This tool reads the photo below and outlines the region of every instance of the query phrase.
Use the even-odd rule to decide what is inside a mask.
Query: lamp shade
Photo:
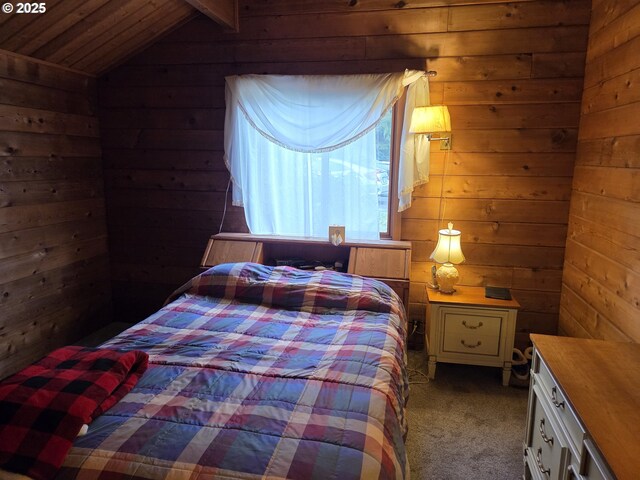
[[[449,112],[447,106],[427,106],[425,107],[417,107],[413,109],[410,127],[410,132],[423,134],[443,132],[451,132],[451,122]]]
[[[460,240],[461,236],[461,231],[453,229],[453,223],[448,223],[448,229],[439,230],[439,235],[436,247],[431,254],[430,259],[437,263],[445,263],[458,264],[464,262],[465,258],[463,253],[462,253]]]

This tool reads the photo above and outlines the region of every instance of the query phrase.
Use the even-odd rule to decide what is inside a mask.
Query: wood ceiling
[[[199,14],[204,14],[228,30],[238,30],[237,0],[47,0],[45,13],[0,13],[0,48],[98,76],[119,64],[151,44],[161,36]]]

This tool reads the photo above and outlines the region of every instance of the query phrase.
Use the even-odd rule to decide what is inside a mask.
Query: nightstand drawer
[[[486,310],[481,312],[471,309],[458,308],[452,311],[444,311],[443,352],[448,352],[477,355],[496,356],[500,355],[500,335],[504,313],[499,311]]]
[[[479,335],[474,333],[456,332],[445,333],[443,341],[443,346],[442,351],[445,353],[457,353],[475,355],[494,356],[498,356],[500,352],[499,336]]]
[[[483,336],[494,336],[499,337],[500,331],[502,327],[502,322],[505,316],[504,312],[497,310],[490,310],[486,309],[479,312],[478,309],[467,309],[459,308],[453,311],[445,311],[444,316],[444,330],[445,335],[457,332],[465,334],[470,334],[474,333]]]

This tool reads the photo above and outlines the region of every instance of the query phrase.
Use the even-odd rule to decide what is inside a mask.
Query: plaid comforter
[[[109,341],[105,346],[146,351],[149,355],[149,368],[132,391],[120,402],[92,423],[87,435],[76,440],[57,478],[149,479],[276,478],[312,479],[403,478],[408,474],[403,439],[406,432],[404,406],[408,390],[405,369],[405,312],[396,294],[379,281],[333,272],[305,272],[291,268],[242,263],[218,265],[192,280],[174,294],[172,301],[158,312]]]

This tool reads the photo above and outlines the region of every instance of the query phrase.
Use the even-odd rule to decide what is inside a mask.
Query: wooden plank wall
[[[46,14],[20,14],[15,12],[1,15],[0,48],[92,74],[102,73],[123,62],[184,21],[195,15],[194,9],[183,0],[61,0],[37,3],[45,8]]]
[[[0,378],[37,359],[52,349],[74,341],[84,334],[97,328],[108,319],[110,299],[109,268],[107,249],[105,211],[98,121],[95,112],[95,79],[0,50]]]
[[[577,157],[573,186],[560,309],[560,332],[573,336],[640,342],[640,91],[638,84],[640,77],[640,1],[594,0],[585,73],[585,88],[583,94]]]
[[[103,77],[99,87],[115,296],[123,316],[128,307],[137,315],[154,310],[168,292],[192,273],[210,234],[218,231],[228,178],[222,160],[225,75],[249,73],[304,74],[382,72],[425,67],[439,71],[431,86],[432,102],[450,105],[454,131],[453,149],[449,156],[433,152],[431,183],[416,190],[414,206],[403,215],[403,239],[414,242],[410,315],[424,319],[425,283],[431,264],[427,259],[437,236],[441,187],[445,195],[445,217],[463,231],[463,246],[468,262],[460,268],[463,283],[473,285],[488,283],[511,287],[523,307],[518,323],[521,343],[527,342],[526,332],[556,332],[562,269],[590,13],[590,0],[484,1],[421,0],[416,2],[247,0],[240,3],[240,33],[225,33],[205,18],[195,19],[116,70]],[[223,231],[246,231],[241,210],[228,208]]]

